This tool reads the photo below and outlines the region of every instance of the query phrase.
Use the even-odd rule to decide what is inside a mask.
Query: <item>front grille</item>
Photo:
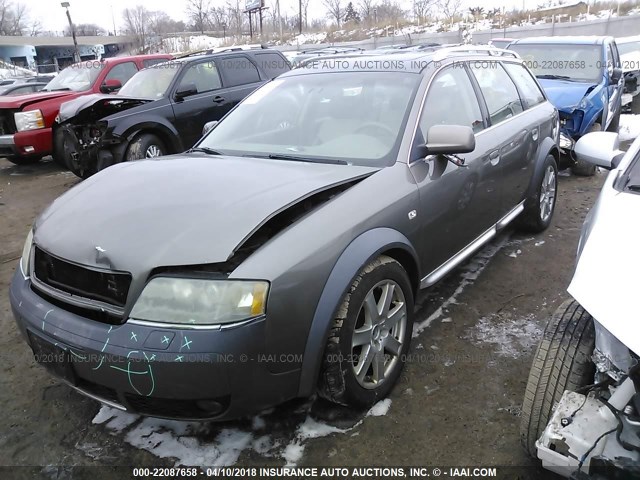
[[[14,111],[6,111],[4,112],[0,112],[0,135],[8,135],[16,133],[17,130],[15,126],[14,115]]]
[[[37,280],[51,287],[61,291],[88,299],[102,302],[119,307],[124,307],[127,297],[132,278],[130,273],[95,270],[80,266],[55,257],[36,247],[34,258],[34,274]]]
[[[88,319],[107,324],[118,325],[124,323],[125,318],[122,316],[116,315],[104,310],[97,310],[70,304],[53,297],[40,290],[32,282],[31,287],[32,291],[49,303],[66,311]]]

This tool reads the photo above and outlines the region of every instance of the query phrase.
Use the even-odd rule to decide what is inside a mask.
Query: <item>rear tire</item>
[[[142,133],[134,138],[128,147],[125,156],[125,160],[128,161],[140,160],[148,158],[154,158],[158,156],[166,155],[168,152],[163,143],[156,135],[148,133]]]
[[[525,205],[525,209],[518,219],[517,227],[521,230],[533,233],[538,233],[547,229],[551,222],[555,208],[557,196],[558,170],[555,158],[549,154],[545,159],[543,167],[537,187],[533,195],[526,200]]]
[[[414,306],[413,293],[408,275],[400,263],[387,256],[380,256],[362,269],[353,282],[351,287],[345,296],[333,322],[325,350],[318,386],[318,395],[332,402],[359,408],[368,407],[389,394],[399,377],[405,361],[412,335]]]
[[[597,166],[589,162],[579,159],[577,159],[575,164],[572,167],[572,172],[577,176],[594,176],[597,171]],[[594,123],[590,128],[587,133],[595,132],[603,130],[600,123]]]
[[[539,439],[547,425],[555,407],[566,390],[574,391],[594,382],[595,366],[591,360],[591,356],[595,347],[595,334],[593,318],[572,298],[560,305],[548,323],[533,360],[524,397],[520,430],[521,444],[532,457],[538,456],[535,442]]]

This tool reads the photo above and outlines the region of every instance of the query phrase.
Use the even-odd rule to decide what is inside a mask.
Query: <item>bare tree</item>
[[[125,28],[126,32],[137,37],[138,43],[142,46],[143,50],[146,46],[147,37],[149,33],[149,22],[148,20],[150,12],[142,5],[138,5],[132,8],[128,8],[123,11],[123,17],[125,24]]]
[[[81,36],[97,36],[106,34],[105,30],[99,26],[95,24],[74,24],[76,35]],[[71,36],[72,34],[70,27],[66,27],[64,31],[64,36]]]
[[[211,9],[209,0],[186,0],[186,13],[193,24],[195,29],[203,34],[205,29],[209,26],[209,13]]]
[[[438,6],[440,10],[448,21],[453,24],[454,17],[460,13],[461,8],[462,0],[438,0]]]
[[[301,0],[302,6],[303,24],[306,30],[308,27],[308,19],[309,21],[308,14],[308,9],[310,0]]]
[[[16,36],[23,35],[27,28],[28,19],[27,16],[27,9],[25,5],[19,3],[15,4],[12,3],[8,0],[0,0],[0,35]]]
[[[345,10],[341,0],[323,0],[323,4],[327,10],[327,16],[335,21],[339,28],[345,14]]]
[[[438,0],[414,0],[414,14],[416,18],[419,22],[423,22],[428,16],[432,8],[438,4]]]
[[[242,29],[244,21],[244,17],[243,10],[244,2],[240,0],[228,0],[227,5],[229,24],[230,29],[234,28],[238,35],[242,35]]]
[[[374,14],[375,4],[375,0],[360,0],[358,4],[358,8],[362,19],[365,23],[370,24],[375,22]]]
[[[401,5],[395,0],[383,0],[380,4],[375,7],[377,20],[379,23],[382,22],[394,25],[401,20],[406,17],[406,13],[403,9]]]

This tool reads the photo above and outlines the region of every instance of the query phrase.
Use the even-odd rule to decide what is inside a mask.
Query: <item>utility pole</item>
[[[302,0],[299,0],[299,34],[302,34]]]
[[[69,10],[70,2],[61,2],[61,6],[66,9],[66,13],[71,31],[74,45],[75,55],[75,63],[79,63],[81,60],[76,37],[75,28],[72,21]]]
[[[279,37],[281,41],[283,37],[283,30],[282,19],[280,11],[280,0],[276,0],[276,6],[278,19],[279,27]]]
[[[113,28],[114,36],[117,36],[117,33],[115,23],[115,19],[113,11],[113,5],[111,5],[111,12]]]

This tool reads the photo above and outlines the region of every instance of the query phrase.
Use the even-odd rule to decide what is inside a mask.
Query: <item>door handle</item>
[[[532,130],[532,138],[535,142],[536,141],[538,140],[538,136],[539,132],[538,128],[536,128]]]
[[[490,163],[494,166],[495,166],[499,163],[500,159],[500,154],[499,150],[495,150],[491,152],[490,151],[489,157]]]
[[[212,100],[214,104],[215,103],[223,103],[225,101],[224,97],[217,95],[215,96],[214,96]]]

